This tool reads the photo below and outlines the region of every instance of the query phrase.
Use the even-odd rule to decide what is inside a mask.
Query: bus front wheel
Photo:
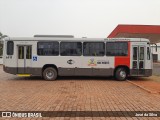
[[[50,67],[46,68],[43,72],[43,78],[46,80],[51,80],[49,81],[53,80],[56,80],[57,76],[57,72],[56,69],[53,68],[53,67]]]
[[[122,81],[126,80],[127,76],[127,72],[125,68],[118,68],[116,71],[115,76],[117,80]]]

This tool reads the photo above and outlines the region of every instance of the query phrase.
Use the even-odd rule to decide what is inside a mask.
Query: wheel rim
[[[52,70],[48,70],[46,73],[46,76],[48,79],[52,79],[54,76],[54,72]]]
[[[126,76],[126,72],[124,71],[120,71],[120,76],[123,78],[127,77]]]

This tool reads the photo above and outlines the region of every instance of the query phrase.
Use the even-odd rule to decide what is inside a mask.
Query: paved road
[[[160,76],[160,63],[154,63],[153,66],[153,75],[157,75]]]
[[[45,81],[40,78],[36,77],[24,78],[14,76],[3,72],[0,66],[0,111],[8,110],[9,111],[63,111],[61,110],[68,111],[109,111],[160,111],[160,94],[151,94],[145,91],[126,81],[120,82],[114,80],[110,78],[97,78],[89,77],[91,78],[83,77],[62,77],[58,79],[60,80],[54,81]],[[121,119],[133,119],[138,120],[134,117],[132,118],[122,117]],[[109,119],[117,119],[119,118],[110,117]],[[101,118],[98,117],[93,117],[96,120]],[[80,117],[80,119],[85,119],[84,117]],[[71,119],[69,118],[60,118],[63,119]],[[142,118],[145,119],[152,119],[150,118]],[[153,119],[158,120],[156,117]],[[88,117],[87,119],[93,119]],[[102,117],[102,119],[106,119]]]

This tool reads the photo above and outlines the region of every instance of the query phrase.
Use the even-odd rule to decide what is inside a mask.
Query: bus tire
[[[57,72],[56,69],[55,69],[52,67],[47,67],[43,72],[43,78],[46,80],[51,81],[56,80],[57,76]]]
[[[127,76],[127,72],[125,68],[118,68],[115,73],[115,76],[117,80],[122,81],[126,80]]]

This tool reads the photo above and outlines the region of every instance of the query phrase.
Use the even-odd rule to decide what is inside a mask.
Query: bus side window
[[[80,42],[61,42],[60,47],[60,52],[61,50],[60,55],[63,56],[81,56],[82,54],[82,43]]]
[[[59,54],[59,42],[38,42],[37,45],[37,54],[40,56],[58,56]]]
[[[148,46],[147,49],[147,60],[150,60],[150,50]]]
[[[105,43],[103,42],[84,42],[83,45],[83,55],[86,56],[104,56],[105,54]]]
[[[126,42],[107,42],[106,45],[106,55],[109,56],[127,56],[128,54],[128,43]]]
[[[13,55],[14,48],[14,44],[13,41],[8,41],[7,44],[7,55]]]

